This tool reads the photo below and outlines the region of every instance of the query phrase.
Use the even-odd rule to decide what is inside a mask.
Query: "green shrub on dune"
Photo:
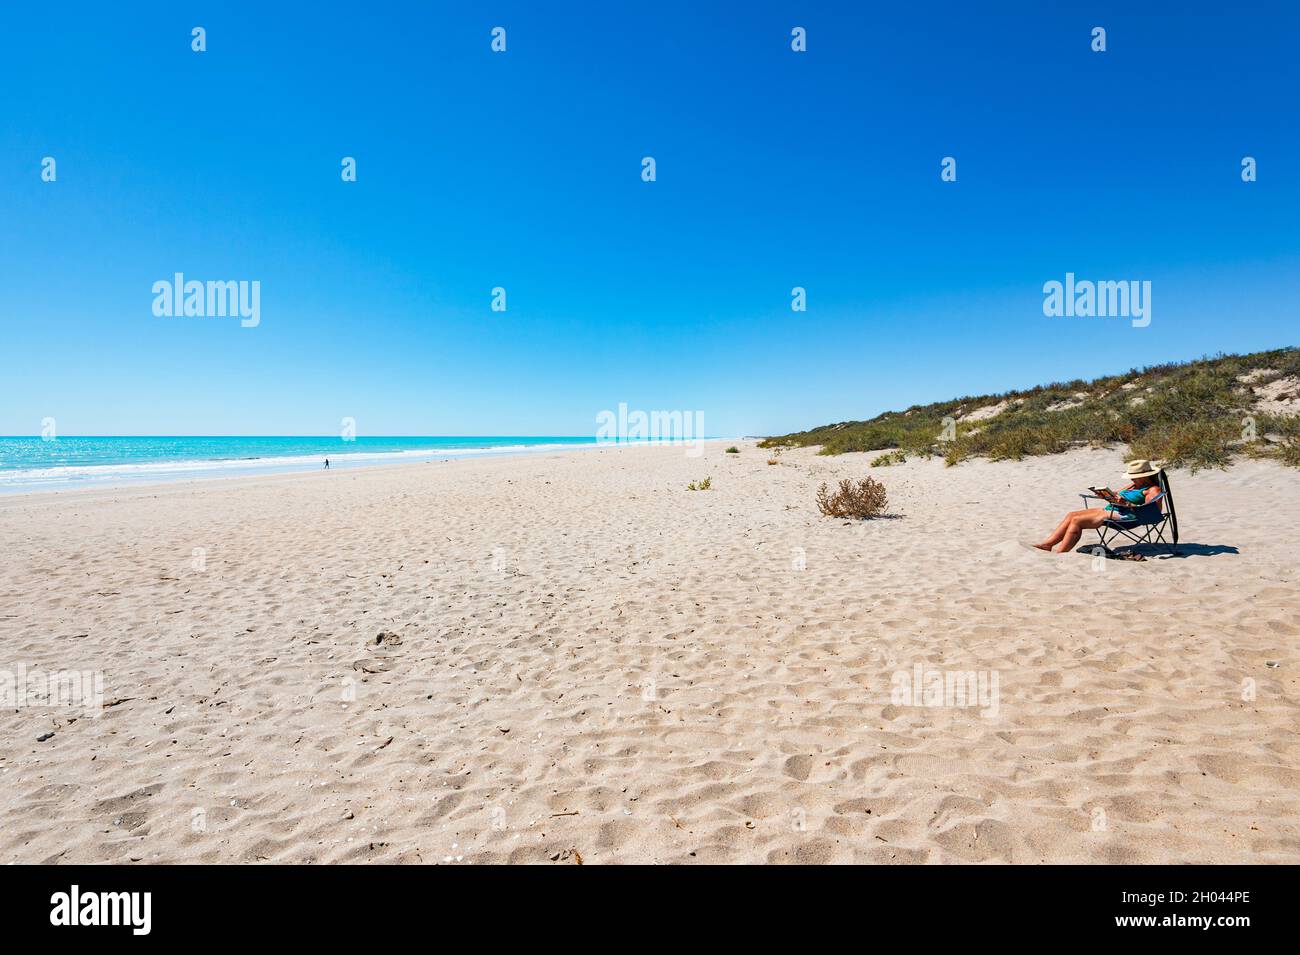
[[[896,450],[887,454],[881,455],[871,461],[871,467],[885,467],[897,464],[902,464],[907,462],[907,455],[901,450]]]
[[[1192,469],[1225,466],[1239,453],[1274,458],[1297,467],[1300,456],[1300,401],[1264,411],[1259,389],[1272,383],[1289,388],[1300,375],[1300,349],[1289,348],[1241,356],[1233,355],[1154,366],[1088,381],[1074,380],[996,395],[972,396],[885,413],[866,421],[848,421],[761,441],[762,448],[821,446],[821,454],[891,451],[872,460],[873,467],[902,462],[908,456],[940,455],[950,467],[971,456],[1005,461],[1057,453],[1076,447],[1127,445],[1131,456],[1153,458]]]

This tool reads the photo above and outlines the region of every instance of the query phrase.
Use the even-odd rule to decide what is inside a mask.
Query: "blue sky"
[[[602,408],[703,410],[706,431],[721,435],[780,433],[926,401],[1115,371],[1148,363],[1296,344],[1300,287],[1299,15],[1292,4],[1100,4],[896,4],[823,3],[483,4],[320,3],[278,11],[261,2],[5,5],[0,23],[0,434],[35,434],[50,415],[62,434],[330,434],[350,415],[362,434],[590,434]],[[1042,284],[1070,271],[1082,278],[1152,281],[1152,325],[1134,329],[1126,319],[1044,318]],[[261,281],[261,325],[247,330],[230,318],[155,318],[151,285],[179,271],[194,279]],[[358,182],[340,181],[341,157],[357,158]],[[957,182],[940,182],[941,157],[957,158]],[[1244,155],[1258,159],[1258,182],[1240,181]],[[807,312],[790,311],[791,287],[807,288]],[[808,52],[790,50],[792,27],[807,28]],[[491,28],[507,28],[507,52],[490,51]],[[1092,27],[1107,28],[1107,52],[1090,51]],[[641,181],[641,157],[656,157],[658,181]],[[56,157],[57,182],[40,181],[42,157]],[[507,289],[507,312],[490,311],[492,287]],[[190,50],[192,27],[206,28],[208,52]]]

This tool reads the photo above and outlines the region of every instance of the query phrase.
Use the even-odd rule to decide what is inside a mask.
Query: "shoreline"
[[[590,443],[554,444],[475,449],[461,451],[393,452],[394,460],[375,460],[386,456],[381,452],[362,455],[364,461],[348,460],[346,456],[337,457],[343,462],[327,470],[319,464],[324,459],[305,459],[299,464],[230,465],[222,467],[178,467],[182,465],[204,465],[208,461],[177,461],[177,471],[156,477],[114,474],[56,486],[22,487],[5,486],[3,480],[6,472],[0,471],[0,505],[7,500],[35,495],[58,495],[81,494],[96,491],[122,491],[135,488],[152,489],[230,481],[344,472],[349,474],[424,464],[541,454],[663,446],[686,446],[680,442],[648,441],[600,442],[593,438]],[[699,446],[736,439],[723,438],[703,438],[690,442]],[[117,468],[121,465],[85,465],[78,468]],[[166,467],[167,462],[156,462],[160,468]]]

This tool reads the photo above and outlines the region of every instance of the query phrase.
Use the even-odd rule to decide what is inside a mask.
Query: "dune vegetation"
[[[1156,459],[1191,469],[1226,466],[1238,455],[1271,457],[1300,468],[1300,350],[1293,347],[1244,355],[1225,355],[1143,368],[1090,380],[1059,382],[995,395],[969,396],[884,413],[868,420],[843,422],[763,440],[760,446],[768,448],[820,446],[822,454],[885,451],[873,460],[873,467],[900,463],[910,456],[942,456],[950,466],[968,458],[1011,459],[1062,452],[1077,447],[1126,447],[1130,456]]]

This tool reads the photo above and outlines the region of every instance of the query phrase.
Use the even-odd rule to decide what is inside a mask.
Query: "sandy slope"
[[[787,452],[777,467],[747,443],[736,457],[714,444],[694,460],[676,448],[585,451],[116,492],[0,499],[0,667],[102,670],[108,707],[96,718],[39,706],[0,711],[0,861],[562,861],[1042,862],[1300,861],[1300,720],[1296,535],[1300,476],[1268,463],[1173,478],[1190,557],[1128,564],[1040,554],[1015,542],[1043,536],[1083,484],[1119,480],[1121,453],[1084,452],[1014,464],[915,462],[881,471],[897,518],[853,525],[820,517],[811,503],[820,480],[867,473],[866,458]],[[968,706],[907,706],[891,699],[891,677],[914,666],[998,675],[997,717]],[[685,484],[708,474],[715,489],[689,493]]]

